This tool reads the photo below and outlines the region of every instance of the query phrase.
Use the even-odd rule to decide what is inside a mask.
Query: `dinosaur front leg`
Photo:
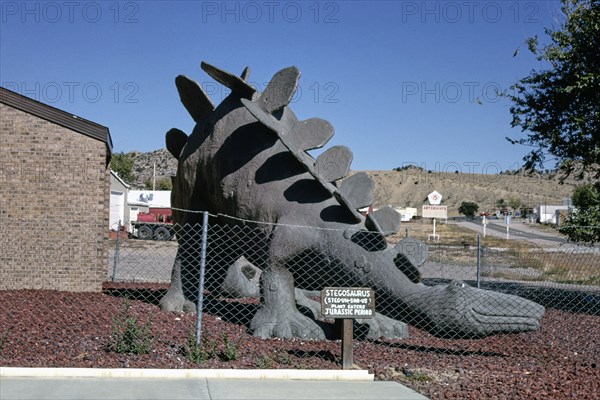
[[[194,303],[185,298],[181,276],[181,258],[178,252],[174,262],[171,279],[171,285],[165,295],[160,299],[160,306],[163,311],[175,312],[179,312],[183,311],[188,312],[196,312],[196,307]]]
[[[196,306],[192,300],[197,298],[197,292],[198,284],[196,268],[198,257],[197,250],[188,244],[193,243],[194,231],[189,224],[184,227],[176,226],[176,234],[178,238],[179,245],[172,269],[171,278],[171,284],[167,292],[160,301],[161,310],[173,312],[196,312]]]
[[[304,249],[306,244],[306,240],[298,240],[297,232],[291,228],[283,226],[284,222],[278,221],[283,224],[278,226],[270,233],[269,253],[267,265],[261,275],[260,280],[261,305],[251,322],[250,327],[254,335],[264,338],[274,337],[287,338],[299,338],[325,340],[325,335],[322,329],[313,320],[297,311],[293,274],[287,269],[289,263],[293,256]]]

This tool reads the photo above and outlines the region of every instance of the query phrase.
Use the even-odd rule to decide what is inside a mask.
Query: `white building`
[[[534,209],[534,213],[538,216],[538,223],[546,223],[557,224],[559,220],[559,212],[563,210],[567,210],[568,211],[570,207],[566,205],[557,206],[555,205],[541,205]]]
[[[401,221],[405,222],[410,220],[416,216],[418,212],[418,208],[407,207],[401,208],[397,207],[393,208],[400,214],[401,214]]]
[[[119,220],[123,226],[129,219],[129,210],[126,206],[128,199],[128,193],[130,186],[126,183],[112,170],[110,170],[110,196],[109,229],[116,231],[118,228]]]
[[[129,190],[127,200],[129,211],[129,221],[136,221],[139,212],[149,212],[149,208],[171,208],[171,191],[159,190]]]
[[[159,190],[130,190],[128,193],[128,204],[133,205],[140,205],[148,207],[159,208],[171,208],[171,191]]]

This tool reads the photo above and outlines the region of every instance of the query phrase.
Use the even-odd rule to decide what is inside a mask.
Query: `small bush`
[[[0,354],[1,354],[7,341],[10,331],[10,329],[0,334]]]
[[[425,374],[420,372],[413,372],[411,375],[406,377],[407,380],[417,382],[429,382],[433,381],[433,378],[428,375]]]
[[[225,333],[223,333],[222,336],[224,348],[221,353],[220,351],[219,357],[224,361],[231,361],[239,359],[239,346],[231,341],[230,337]]]
[[[261,369],[272,369],[274,366],[274,362],[269,356],[265,355],[256,355],[252,358],[258,368]]]
[[[217,353],[217,345],[216,341],[208,339],[206,334],[202,335],[201,341],[200,345],[196,343],[196,339],[194,330],[193,328],[189,331],[187,344],[184,348],[184,353],[187,358],[192,362],[196,364],[201,364],[215,357]]]
[[[288,365],[292,365],[293,361],[287,351],[281,351],[275,355],[275,361],[281,364]]]
[[[189,360],[196,364],[201,364],[209,360],[217,357],[223,361],[231,361],[239,359],[239,345],[232,342],[228,335],[225,333],[221,334],[222,341],[221,345],[215,340],[208,337],[206,333],[202,335],[200,344],[196,344],[195,330],[191,329],[188,335],[188,342],[184,349],[184,353]]]
[[[113,320],[109,342],[107,344],[107,350],[119,353],[130,353],[139,355],[149,353],[153,343],[154,337],[151,332],[152,328],[150,321],[143,324],[139,323],[137,317],[131,314],[130,309],[131,305],[130,301],[126,299],[119,313]]]

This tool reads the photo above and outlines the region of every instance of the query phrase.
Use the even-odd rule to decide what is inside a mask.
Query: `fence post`
[[[196,338],[196,345],[199,346],[201,341],[202,320],[203,310],[203,302],[204,280],[205,271],[206,255],[207,240],[208,218],[208,212],[203,212],[202,235],[202,239],[200,261],[198,290],[197,313]]]
[[[119,220],[118,223],[117,237],[116,241],[114,259],[112,275],[112,282],[114,282],[118,265],[120,246],[121,225],[121,220]]]
[[[477,235],[477,279],[476,277],[477,285],[478,290],[480,287],[481,266],[481,250],[480,235]]]

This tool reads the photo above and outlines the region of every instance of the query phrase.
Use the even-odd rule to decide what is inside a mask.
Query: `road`
[[[554,231],[542,231],[536,228],[534,224],[529,224],[520,220],[512,220],[509,224],[509,239],[526,240],[544,246],[554,246],[568,243],[565,237]],[[503,219],[488,219],[488,223],[485,234],[497,237],[506,238],[507,232],[507,225]],[[483,228],[481,219],[477,219],[472,221],[459,221],[455,223],[458,225],[467,228],[482,234]]]

